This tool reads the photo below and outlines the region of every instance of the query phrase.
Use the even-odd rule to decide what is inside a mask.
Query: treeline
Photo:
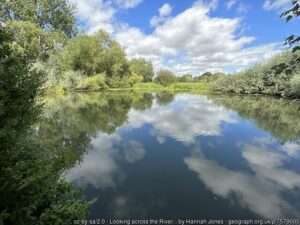
[[[213,90],[223,92],[241,94],[259,94],[275,96],[281,97],[296,98],[300,98],[300,55],[299,51],[291,52],[293,51],[288,51],[275,56],[266,62],[264,63],[258,64],[248,69],[233,75],[223,76],[219,77],[213,85]]]

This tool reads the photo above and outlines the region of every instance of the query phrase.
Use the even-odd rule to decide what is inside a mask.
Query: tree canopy
[[[148,62],[144,59],[132,59],[129,64],[130,64],[130,71],[133,73],[137,73],[135,74],[143,76],[143,81],[146,82],[151,82],[154,76],[153,66],[151,62]]]
[[[174,73],[168,70],[163,69],[165,70],[160,70],[157,75],[155,79],[156,82],[164,86],[167,86],[175,82],[176,82],[176,77]]]
[[[63,31],[68,37],[74,36],[76,33],[75,18],[73,12],[74,10],[67,0],[13,0],[9,1],[5,0],[0,0],[0,20],[6,22],[14,20],[23,21],[27,21],[32,22],[40,26],[41,28],[49,31],[50,30]]]
[[[124,76],[128,75],[129,71],[128,65],[125,53],[118,43],[110,38],[110,36],[105,31],[100,31],[92,36],[85,35],[81,35],[77,37],[70,40],[62,53],[62,63],[66,70],[80,71],[84,74],[88,76],[94,75],[100,73],[105,73],[107,77],[111,78],[114,76]]]

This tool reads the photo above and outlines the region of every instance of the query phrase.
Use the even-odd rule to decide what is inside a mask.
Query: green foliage
[[[85,77],[84,78],[80,72],[73,71],[71,70],[69,71],[67,71],[62,75],[63,77],[58,84],[58,86],[60,86],[64,88],[66,90],[74,90],[80,82],[80,81],[84,79]]]
[[[75,88],[76,90],[87,91],[85,90],[92,91],[99,91],[104,90],[108,88],[105,81],[105,74],[99,74],[97,75],[93,75],[95,76],[85,78],[79,81]]]
[[[208,83],[213,82],[219,79],[219,78],[224,76],[226,74],[222,73],[214,73],[214,74],[210,72],[207,72],[199,76],[195,77],[194,76],[194,81],[199,82],[206,82]]]
[[[76,71],[81,73],[85,76],[91,76],[102,73],[106,73],[106,83],[111,87],[119,87],[124,85],[128,86],[130,81],[126,81],[129,75],[129,66],[124,51],[119,44],[111,39],[108,34],[103,31],[99,31],[96,35],[92,36],[83,35],[72,39],[69,41],[61,55],[56,56],[57,60],[61,62],[60,69],[62,71]]]
[[[285,52],[274,57],[265,63],[257,65],[253,67],[234,75],[223,76],[219,77],[213,85],[213,89],[218,91],[225,92],[243,94],[261,94],[277,96],[284,97],[296,97],[293,93],[291,86],[291,80],[295,75],[300,73],[299,53]]]
[[[300,14],[300,0],[291,0],[292,4],[292,5],[290,9],[288,9],[281,14],[281,17],[286,18],[284,19],[288,22],[293,19],[299,16]],[[286,40],[286,44],[291,45],[289,46],[294,46],[293,51],[296,51],[300,49],[300,46],[297,46],[297,45],[300,41],[300,36],[294,35],[290,35]]]
[[[0,11],[0,18],[2,21],[7,22],[14,20],[23,21],[28,21],[36,24],[40,27],[45,30],[55,31],[59,31],[64,32],[67,36],[71,37],[76,33],[75,24],[75,18],[73,14],[73,7],[65,0],[1,0]]]
[[[33,105],[43,79],[43,74],[38,71],[31,66],[33,59],[31,52],[26,50],[15,41],[13,34],[7,29],[0,27],[0,74],[1,78],[0,85],[0,118],[1,122],[0,129],[0,138],[2,143],[5,143],[2,138],[9,140],[14,138],[6,137],[8,129],[14,131],[26,126],[25,125],[31,118],[31,116],[35,114],[36,109]],[[18,116],[23,114],[23,117]]]
[[[79,71],[88,76],[90,75],[94,75],[97,73],[102,72],[101,70],[99,61],[101,60],[102,56],[103,49],[101,48],[101,44],[95,36],[83,36],[83,35],[72,39],[69,41],[64,50],[62,57],[62,64],[64,69],[67,70]]]
[[[13,21],[7,24],[7,28],[13,35],[14,41],[12,44],[14,48],[19,48],[18,52],[19,51],[23,51],[23,55],[24,54],[31,58],[34,62],[37,58],[43,60],[47,59],[49,55],[54,49],[59,47],[59,46],[64,44],[66,39],[62,33],[56,32],[46,32],[41,29],[37,25],[30,22],[18,21]]]
[[[171,71],[167,70],[160,70],[155,78],[155,82],[156,82],[164,86],[166,86],[171,85],[171,84],[176,82],[176,77]]]
[[[147,90],[145,91],[150,90],[148,91],[159,90],[164,88],[166,88],[157,83],[152,82],[148,82],[146,83],[138,83],[133,86],[133,89],[136,90]]]
[[[130,70],[131,72],[141,76],[143,77],[143,81],[146,82],[151,82],[154,76],[153,66],[151,62],[148,62],[144,59],[134,59],[129,62],[130,67]]]
[[[129,83],[131,87],[138,83],[140,83],[144,80],[143,76],[139,75],[135,73],[133,73],[129,76],[128,80],[129,78]]]
[[[181,83],[175,82],[177,83],[174,83],[169,86],[168,85],[168,89],[178,91],[195,91],[197,92],[206,91],[208,90],[208,86],[206,82],[191,82]]]
[[[190,74],[186,74],[182,76],[177,78],[177,81],[180,82],[193,82],[193,76]]]
[[[291,93],[292,95],[297,97],[300,98],[300,74],[296,74],[291,80],[290,82],[291,88]]]
[[[18,224],[22,225],[33,224],[42,225],[51,224],[71,224],[72,219],[81,218],[86,214],[87,204],[78,198],[77,192],[68,184],[61,179],[61,176],[65,162],[59,149],[53,149],[41,144],[39,139],[35,136],[37,129],[33,129],[33,126],[40,114],[42,106],[36,103],[38,97],[41,90],[44,75],[38,66],[33,64],[37,55],[32,53],[27,49],[27,45],[22,43],[11,30],[0,26],[0,122],[0,148],[1,152],[0,159],[0,192],[1,196],[0,207],[0,224]]]

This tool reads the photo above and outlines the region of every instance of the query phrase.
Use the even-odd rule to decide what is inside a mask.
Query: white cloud
[[[117,32],[116,39],[124,46],[130,58],[141,57],[152,60],[157,68],[166,67],[177,73],[185,73],[190,72],[196,74],[207,71],[228,71],[228,68],[237,71],[243,68],[261,60],[261,56],[269,56],[276,52],[278,45],[274,44],[259,46],[256,48],[247,48],[247,45],[253,42],[255,38],[250,36],[240,36],[239,33],[241,26],[241,19],[237,18],[230,19],[226,18],[211,17],[209,14],[212,6],[203,5],[203,2],[196,2],[192,7],[173,17],[169,18],[163,23],[157,26],[152,33],[147,35],[137,28],[128,27],[124,27]]]
[[[106,1],[102,0],[84,0],[86,1],[78,0],[69,0],[70,3],[75,6],[75,12],[80,25],[87,33],[93,33],[100,29],[106,30],[110,33],[114,32],[114,28],[112,22],[115,12],[116,14],[116,10],[113,6],[112,8],[111,2]]]
[[[144,0],[83,0],[68,0],[75,8],[75,12],[76,16],[79,21],[79,25],[89,34],[94,33],[99,30],[102,29],[110,33],[114,32],[117,25],[114,17],[118,10],[122,9],[122,8],[126,9],[133,8],[140,4]]]
[[[168,19],[171,14],[173,9],[171,5],[167,3],[165,3],[159,10],[159,15],[157,16],[152,17],[150,22],[151,26],[155,27],[163,23]]]
[[[115,1],[120,7],[125,8],[133,8],[140,4],[143,0],[115,0]]]
[[[162,16],[169,16],[172,12],[172,8],[170,4],[166,3],[159,9],[159,15]]]
[[[229,0],[228,2],[227,0],[226,7],[227,9],[231,9],[233,6],[237,4],[237,0]]]
[[[282,10],[284,9],[291,4],[291,0],[265,0],[263,7],[266,10]]]
[[[191,7],[180,13],[175,16],[171,16],[172,12],[172,6],[167,3],[162,6],[158,11],[159,15],[152,18],[151,23],[154,27],[153,32],[146,34],[140,29],[129,25],[120,21],[116,21],[115,14],[122,8],[128,8],[137,6],[142,0],[88,0],[84,1],[74,0],[68,0],[77,6],[77,10],[76,14],[80,24],[89,33],[93,33],[100,29],[104,29],[113,35],[121,44],[130,58],[142,57],[152,61],[156,70],[163,67],[168,68],[177,73],[189,73],[198,74],[207,71],[223,71],[227,72],[238,71],[252,64],[261,60],[262,55],[267,57],[278,51],[277,44],[271,44],[250,48],[246,47],[253,42],[255,38],[250,36],[241,35],[242,21],[240,18],[224,18],[211,16],[210,12],[217,7],[218,1],[215,0],[211,1],[199,0]]]

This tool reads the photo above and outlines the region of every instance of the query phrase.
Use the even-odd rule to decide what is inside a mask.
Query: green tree
[[[131,72],[141,76],[143,76],[143,81],[146,82],[151,82],[153,78],[154,74],[153,67],[152,63],[147,61],[144,59],[132,59],[129,64],[130,66],[130,70]]]
[[[29,56],[32,62],[38,60],[36,59],[42,60],[46,60],[52,52],[57,48],[64,45],[66,41],[66,38],[64,34],[60,32],[48,32],[44,31],[34,23],[26,21],[14,21],[7,23],[6,28],[13,36],[14,41],[17,45],[19,49],[22,50],[29,60]]]
[[[0,148],[1,152],[0,157],[0,194],[1,198],[0,205],[0,224],[18,224],[22,225],[33,224],[42,225],[51,224],[71,224],[74,219],[82,218],[86,215],[87,204],[79,198],[78,192],[73,189],[70,185],[62,180],[61,177],[64,165],[64,159],[57,148],[56,151],[39,144],[39,142],[35,136],[36,130],[32,128],[40,115],[41,106],[36,103],[37,98],[40,92],[43,75],[41,71],[35,69],[32,64],[35,60],[35,55],[19,44],[14,35],[9,29],[0,26],[0,119]]]
[[[193,76],[190,74],[186,74],[178,78],[178,81],[181,82],[193,82]]]
[[[69,37],[76,35],[75,18],[73,13],[74,9],[66,0],[0,0],[0,20],[6,22],[14,20],[19,20],[32,22],[38,24],[42,29],[49,30],[55,30],[64,32]]]
[[[64,71],[72,70],[81,72],[86,76],[92,76],[96,74],[104,74],[106,78],[106,81],[109,86],[113,86],[115,84],[122,85],[129,76],[129,67],[124,50],[120,46],[116,41],[112,40],[110,36],[104,31],[99,31],[98,33],[92,36],[82,35],[72,39],[69,41],[61,55],[61,63]]]
[[[155,83],[156,82],[164,86],[168,86],[169,85],[176,82],[176,77],[173,72],[172,72],[168,70],[160,70],[157,75],[155,79]]]

